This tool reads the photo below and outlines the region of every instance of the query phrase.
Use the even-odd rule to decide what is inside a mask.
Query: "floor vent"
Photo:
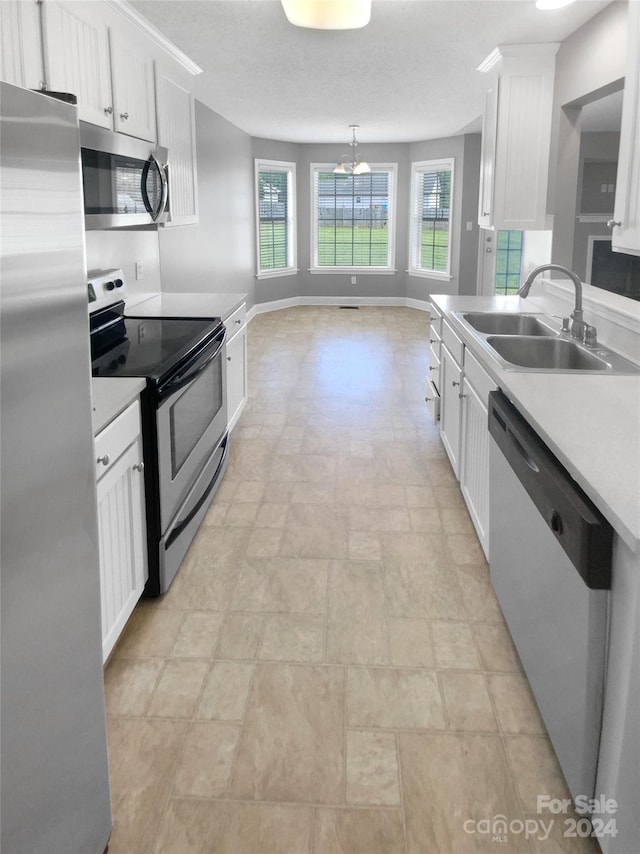
[[[359,310],[359,306],[353,305],[340,305],[339,308],[340,309]]]

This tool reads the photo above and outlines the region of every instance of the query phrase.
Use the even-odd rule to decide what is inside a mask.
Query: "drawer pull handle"
[[[144,471],[144,464],[142,461],[133,465],[133,470],[140,472]]]
[[[110,459],[110,458],[109,454],[105,454],[104,456],[98,457],[96,461],[97,463],[101,463],[105,466],[109,465]]]

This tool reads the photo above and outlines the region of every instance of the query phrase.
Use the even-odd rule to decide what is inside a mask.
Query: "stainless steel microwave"
[[[80,132],[85,223],[85,229],[102,229],[144,226],[168,222],[170,218],[170,204],[168,150],[153,143],[109,131],[80,121]]]

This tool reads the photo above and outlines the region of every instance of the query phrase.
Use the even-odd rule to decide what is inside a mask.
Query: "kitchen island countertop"
[[[630,548],[640,552],[640,376],[604,376],[600,374],[526,372],[505,370],[451,312],[464,310],[527,312],[546,311],[536,300],[514,297],[485,297],[430,295],[431,301],[448,319],[458,335],[503,391],[525,417]]]

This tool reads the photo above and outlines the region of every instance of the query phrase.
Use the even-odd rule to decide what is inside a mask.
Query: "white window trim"
[[[310,237],[310,250],[311,265],[309,269],[310,273],[335,274],[355,273],[362,274],[396,274],[395,259],[397,181],[398,163],[370,163],[371,171],[386,171],[390,173],[389,203],[391,212],[388,243],[389,255],[389,263],[384,266],[337,266],[317,265],[318,250],[316,238],[318,223],[318,207],[315,189],[315,172],[332,172],[336,163],[315,163],[311,162],[310,167],[311,228]]]
[[[256,279],[273,278],[288,275],[293,275],[298,272],[297,261],[297,226],[296,203],[296,163],[256,158],[254,162],[255,231],[256,247]],[[265,170],[285,172],[288,177],[288,231],[289,237],[287,265],[280,268],[260,269],[260,213],[259,190],[259,174],[260,170]]]
[[[411,166],[411,181],[409,219],[409,249],[408,253],[409,263],[408,273],[413,276],[444,281],[450,281],[454,278],[451,269],[451,259],[454,227],[453,214],[455,187],[455,157],[413,162]],[[418,266],[419,248],[417,221],[413,214],[416,209],[416,174],[437,169],[444,166],[451,170],[451,190],[449,220],[449,234],[447,260],[447,271],[439,271]]]

